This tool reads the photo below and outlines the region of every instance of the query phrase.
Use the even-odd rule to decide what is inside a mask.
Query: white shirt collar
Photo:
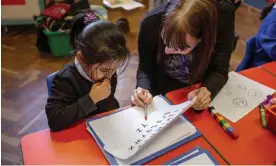
[[[87,75],[83,70],[81,66],[81,65],[77,59],[77,57],[75,57],[74,62],[78,71],[84,78],[93,83],[95,82],[89,77]]]
[[[276,4],[275,2],[274,8],[276,8]]]

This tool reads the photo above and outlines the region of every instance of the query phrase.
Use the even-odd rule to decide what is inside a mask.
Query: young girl
[[[70,126],[79,120],[96,114],[114,109],[120,107],[117,101],[114,97],[115,90],[117,82],[116,75],[116,69],[124,69],[129,60],[129,51],[126,45],[126,41],[123,33],[111,22],[98,20],[96,16],[92,13],[83,13],[76,15],[72,21],[73,25],[71,33],[71,41],[75,58],[74,62],[58,72],[53,82],[51,89],[51,96],[49,96],[46,106],[46,112],[50,129],[54,131],[58,131]]]
[[[234,40],[235,6],[231,0],[171,0],[171,1],[155,9],[142,21],[138,40],[139,60],[139,67],[137,73],[137,88],[134,92],[131,99],[133,104],[141,106],[152,101],[152,95],[163,94],[164,96],[167,92],[185,87],[197,83],[201,83],[201,87],[190,93],[188,97],[192,98],[198,96],[193,109],[200,110],[207,108],[210,102],[225,84],[228,78],[228,73],[229,63],[233,47]]]

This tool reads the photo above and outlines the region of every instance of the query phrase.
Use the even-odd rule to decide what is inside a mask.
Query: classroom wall
[[[248,5],[258,9],[262,10],[268,2],[266,1],[268,0],[244,0],[244,3],[248,4]]]

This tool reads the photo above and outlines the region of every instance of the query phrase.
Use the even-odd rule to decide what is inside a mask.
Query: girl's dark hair
[[[86,11],[79,14],[74,17],[72,21],[72,27],[70,36],[71,40],[71,45],[73,49],[73,56],[80,50],[84,58],[85,64],[94,64],[99,63],[101,65],[102,63],[109,62],[110,65],[117,60],[120,60],[121,63],[119,68],[124,70],[127,65],[129,61],[130,57],[129,51],[126,45],[126,40],[123,32],[114,24],[112,22],[100,20],[98,18],[92,20],[87,18],[88,14],[91,14],[91,11]]]
[[[194,37],[202,40],[194,50],[193,48],[192,55],[193,59],[190,65],[191,75],[190,73],[189,84],[193,84],[203,77],[204,72],[208,65],[212,55],[216,41],[217,30],[218,8],[217,0],[173,0],[171,4],[168,8],[167,12],[164,19],[162,31],[161,33],[163,37],[164,42],[167,46],[175,49],[184,50],[189,47],[186,41],[187,33]]]
[[[272,3],[267,5],[263,8],[260,18],[261,21],[268,15],[273,8],[273,7],[275,4],[275,2]]]

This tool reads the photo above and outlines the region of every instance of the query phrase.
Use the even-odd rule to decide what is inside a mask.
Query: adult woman
[[[229,61],[233,47],[234,30],[235,8],[231,0],[174,0],[155,9],[142,21],[140,29],[138,45],[140,59],[137,74],[137,88],[134,92],[131,98],[132,103],[141,106],[152,101],[152,95],[165,94],[170,91],[201,82],[201,87],[189,93],[188,97],[198,96],[196,102],[193,108],[197,110],[201,110],[207,108],[212,98],[216,95],[226,82],[228,78]]]

